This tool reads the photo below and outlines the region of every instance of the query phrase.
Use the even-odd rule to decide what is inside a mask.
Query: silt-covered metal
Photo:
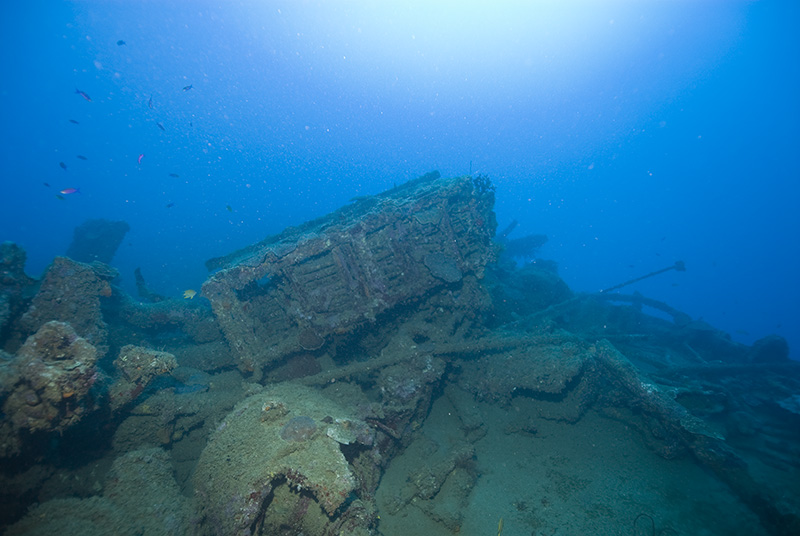
[[[203,295],[209,299],[221,327],[243,369],[258,371],[266,365],[294,352],[312,351],[323,347],[333,335],[351,332],[402,303],[420,299],[446,285],[459,286],[462,276],[470,274],[482,277],[484,268],[494,255],[491,239],[495,232],[494,191],[487,178],[477,177],[439,178],[439,173],[432,173],[376,196],[362,198],[324,217],[285,231],[223,258],[213,259],[206,264],[211,269],[219,269],[203,286]]]

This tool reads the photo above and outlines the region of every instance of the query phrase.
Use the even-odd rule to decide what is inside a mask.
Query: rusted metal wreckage
[[[494,257],[492,239],[497,225],[493,211],[494,191],[488,180],[479,176],[442,179],[435,171],[379,195],[362,198],[324,217],[285,231],[225,257],[212,259],[206,263],[210,270],[218,270],[202,287],[242,369],[258,373],[266,366],[294,352],[315,350],[322,347],[335,335],[351,332],[402,303],[418,299],[448,284],[457,284],[467,273],[481,277],[486,264]]]
[[[650,299],[607,294],[573,296],[557,303],[542,303],[543,309],[497,328],[465,332],[448,325],[446,309],[429,304],[447,291],[462,298],[452,300],[451,319],[463,317],[464,310],[475,308],[484,289],[472,290],[474,300],[464,298],[496,256],[494,191],[488,179],[467,177],[444,179],[432,173],[379,195],[361,199],[323,218],[292,228],[225,257],[210,260],[206,265],[215,272],[203,286],[203,293],[211,302],[216,318],[243,370],[253,371],[253,381],[295,354],[333,352],[351,337],[365,339],[363,326],[397,326],[373,350],[371,359],[342,363],[300,380],[307,385],[328,385],[336,379],[369,375],[380,386],[381,414],[358,416],[376,428],[385,460],[398,445],[412,441],[411,422],[422,420],[430,407],[434,385],[441,380],[447,362],[456,364],[447,381],[458,386],[468,400],[507,401],[514,397],[529,397],[555,420],[577,423],[590,407],[639,431],[649,447],[668,460],[688,453],[714,473],[757,515],[770,534],[798,534],[800,519],[793,504],[776,500],[783,491],[749,470],[747,462],[711,419],[696,416],[679,401],[681,391],[704,397],[709,385],[699,388],[690,381],[658,383],[640,367],[662,369],[682,364],[694,364],[704,371],[720,357],[753,366],[763,362],[754,352],[710,331],[705,337],[712,340],[698,352],[687,344],[697,335],[687,315]],[[611,299],[654,307],[674,317],[672,323],[648,317],[632,306],[621,312],[605,305]],[[401,319],[403,310],[438,311],[421,322]],[[765,365],[788,367],[788,348]],[[653,352],[651,339],[661,341],[666,351]],[[375,520],[366,515],[359,523],[363,529]],[[794,386],[793,373],[782,379]],[[381,442],[380,433],[395,440]],[[659,272],[684,267],[680,263]],[[374,498],[374,489],[362,494]]]

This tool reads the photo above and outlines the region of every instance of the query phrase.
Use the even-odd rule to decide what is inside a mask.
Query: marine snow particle
[[[281,438],[287,441],[306,441],[312,437],[316,430],[316,425],[313,419],[307,416],[299,416],[291,419],[282,429],[280,433]]]

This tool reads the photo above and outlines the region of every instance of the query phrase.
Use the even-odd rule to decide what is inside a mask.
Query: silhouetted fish
[[[88,94],[76,88],[76,89],[75,93],[80,95],[82,97],[89,102],[93,101],[92,100]]]
[[[127,45],[125,44],[127,43],[123,40],[119,40],[115,43],[119,46]]]
[[[50,188],[51,187],[49,183],[45,182],[41,183],[46,187]]]
[[[69,119],[69,122],[73,124],[78,125],[79,123],[79,122],[73,119]]]
[[[57,194],[56,193],[55,197],[60,200],[65,200],[65,197],[61,195]]]
[[[66,172],[67,168],[66,164],[62,161],[63,162],[59,162],[59,166],[64,170],[65,170]]]
[[[193,85],[187,85],[189,86],[185,86],[181,89],[184,91],[188,91],[192,89],[193,89]]]
[[[154,108],[152,95],[151,95],[148,101],[148,106],[151,110],[152,109]]]
[[[170,208],[174,206],[176,204],[173,202],[171,202],[166,205],[166,208]]]
[[[157,125],[162,131],[166,131],[165,130],[164,126],[160,123],[157,123]]]
[[[175,178],[179,178],[179,175],[174,173],[170,173],[169,176]]]
[[[230,205],[226,205],[226,210],[229,212],[233,212],[233,210],[231,206]]]
[[[77,155],[76,157],[81,160],[85,160],[84,161],[88,160],[88,158],[82,155]]]

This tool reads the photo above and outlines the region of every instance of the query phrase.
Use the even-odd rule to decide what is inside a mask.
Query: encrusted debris
[[[334,335],[350,333],[365,323],[374,322],[377,316],[410,300],[418,300],[444,286],[458,284],[466,274],[482,277],[485,266],[495,256],[491,240],[496,226],[493,211],[493,189],[486,179],[463,177],[442,180],[435,173],[379,195],[362,199],[325,217],[286,231],[225,258],[209,261],[210,268],[222,268],[203,285],[203,295],[209,299],[222,329],[243,369],[258,372],[266,365],[297,351],[321,349]]]
[[[173,354],[133,345],[127,345],[122,347],[114,364],[121,375],[110,388],[111,408],[115,411],[138,397],[152,380],[157,376],[169,373],[177,366],[177,362]]]
[[[286,383],[250,397],[238,404],[216,429],[202,453],[194,477],[198,499],[210,525],[222,536],[241,534],[254,523],[265,507],[280,513],[282,506],[275,503],[281,495],[276,489],[285,485],[295,492],[310,492],[314,500],[328,516],[335,517],[356,490],[357,484],[353,469],[340,449],[340,441],[318,431],[339,427],[353,432],[349,439],[366,447],[372,444],[374,434],[371,428],[338,404],[312,388]],[[263,501],[274,492],[274,498],[268,507]]]
[[[91,408],[89,392],[97,377],[96,365],[97,351],[89,342],[82,338],[66,323],[52,321],[45,324],[25,342],[14,360],[0,367],[0,399],[2,403],[2,416],[0,420],[0,458],[18,453],[23,445],[22,432],[62,431],[78,422]]]
[[[52,320],[69,323],[80,336],[88,340],[102,356],[108,349],[108,329],[101,310],[101,299],[110,297],[113,293],[109,282],[118,275],[116,270],[102,263],[84,264],[65,257],[57,257],[46,272],[40,287],[29,308],[20,319],[20,325],[24,334],[31,334],[45,323]]]

